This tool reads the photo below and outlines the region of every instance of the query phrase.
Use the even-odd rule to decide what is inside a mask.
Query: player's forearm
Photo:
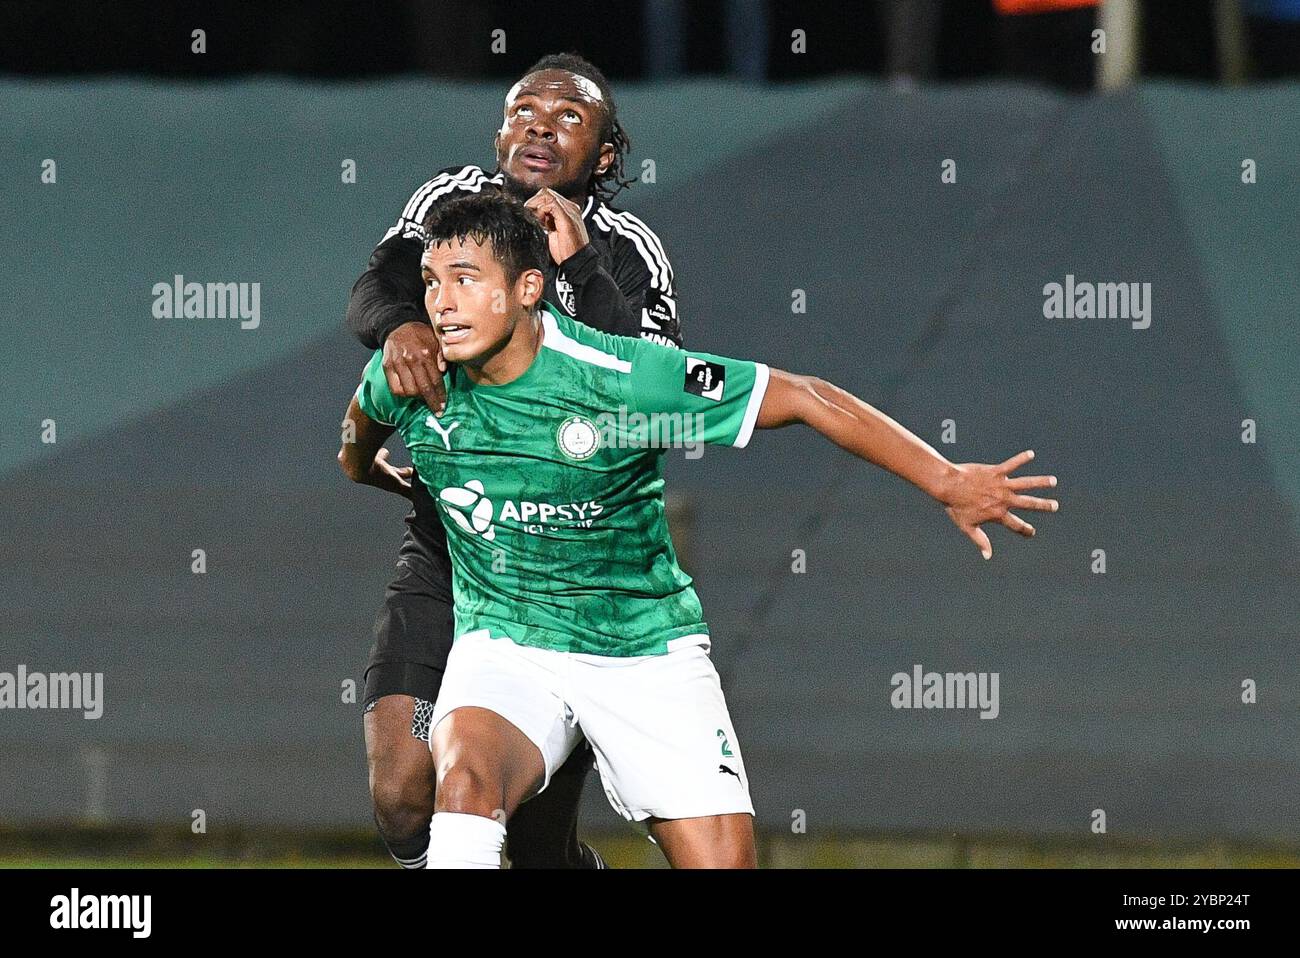
[[[598,252],[590,244],[561,264],[561,272],[573,287],[577,319],[602,331],[614,335],[636,337],[640,336],[640,323],[639,306],[634,305],[633,300],[639,304],[643,295],[639,290],[630,299],[619,287],[613,276],[602,267]]]
[[[797,376],[773,369],[757,425],[763,429],[795,422],[804,423],[853,455],[877,465],[910,482],[934,498],[943,501],[944,490],[955,474],[956,467],[932,447],[893,419],[839,387],[814,377]]]
[[[377,468],[377,457],[384,444],[393,431],[391,427],[373,421],[362,412],[355,396],[350,404],[344,420],[344,431],[337,459],[344,474],[353,482],[370,485],[385,491],[405,496],[409,496],[409,488],[388,470]]]
[[[391,332],[409,322],[427,322],[423,313],[413,304],[385,303],[376,307],[373,303],[354,306],[355,299],[350,303],[347,315],[348,328],[364,346],[370,349],[381,349]]]
[[[366,270],[352,287],[347,310],[347,324],[351,332],[369,349],[381,349],[390,332],[405,323],[428,321],[421,301],[422,291],[419,275],[418,254],[412,259],[409,251],[381,245],[374,253]]]
[[[364,443],[357,441],[348,441],[345,437],[338,454],[337,459],[343,472],[348,479],[356,483],[373,485],[377,484],[374,468],[376,456],[383,444]]]

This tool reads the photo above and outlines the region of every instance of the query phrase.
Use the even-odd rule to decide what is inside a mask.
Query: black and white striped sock
[[[404,869],[422,869],[426,868],[429,839],[427,832],[420,837],[396,842],[385,842],[391,857]]]

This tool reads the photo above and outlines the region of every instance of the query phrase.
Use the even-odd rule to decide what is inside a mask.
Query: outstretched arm
[[[412,469],[395,467],[388,462],[388,450],[382,447],[393,431],[393,427],[371,420],[361,409],[355,395],[348,408],[343,425],[344,431],[340,450],[337,459],[345,475],[354,482],[371,485],[382,490],[410,498]]]
[[[977,463],[954,464],[890,417],[838,387],[817,378],[771,369],[769,381],[755,424],[757,428],[776,428],[802,421],[840,447],[907,480],[944,505],[949,518],[978,546],[985,559],[992,557],[992,546],[980,524],[995,521],[1024,536],[1033,536],[1034,528],[1009,510],[1017,508],[1056,512],[1059,502],[1024,494],[1027,490],[1057,486],[1056,476],[1013,476],[1009,474],[1031,460],[1034,452],[1026,450],[997,465]]]

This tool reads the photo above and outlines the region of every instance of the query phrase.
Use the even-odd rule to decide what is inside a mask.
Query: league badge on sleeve
[[[714,401],[722,401],[725,379],[725,367],[721,364],[687,356],[686,359],[684,391]]]

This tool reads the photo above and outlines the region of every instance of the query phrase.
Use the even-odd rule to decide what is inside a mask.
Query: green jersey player
[[[743,361],[604,334],[561,315],[541,301],[547,249],[545,232],[532,213],[502,195],[479,195],[443,204],[424,223],[426,306],[448,362],[446,410],[435,418],[420,400],[393,396],[376,353],[349,408],[340,462],[350,478],[396,492],[408,492],[407,473],[391,466],[381,446],[396,429],[442,511],[453,568],[456,637],[430,727],[438,791],[430,836],[429,867],[497,867],[508,818],[523,800],[541,790],[583,734],[591,742],[607,797],[624,818],[645,823],[673,866],[743,866],[755,864],[751,801],[741,753],[709,653],[710,635],[690,579],[678,566],[665,520],[660,455],[665,445],[747,445],[753,430],[803,422],[845,449],[916,484],[945,506],[952,519],[988,558],[993,550],[980,524],[995,520],[1026,536],[1034,529],[1010,511],[1014,507],[1055,511],[1057,502],[1024,494],[1056,483],[1055,476],[1010,476],[1034,455],[1027,450],[998,465],[954,464],[873,407],[822,381]]]

